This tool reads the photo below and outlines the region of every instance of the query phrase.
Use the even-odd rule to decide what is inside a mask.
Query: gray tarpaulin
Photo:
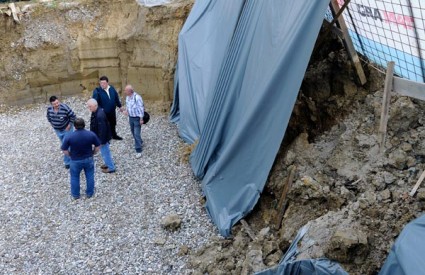
[[[178,44],[178,61],[175,80],[174,96],[174,100],[171,112],[171,121],[178,122],[180,135],[187,143],[192,143],[198,139],[204,124],[208,106],[211,101],[213,89],[217,82],[217,78],[227,50],[236,26],[240,12],[243,6],[244,0],[234,0],[230,1],[222,0],[202,0],[196,1],[179,35]]]
[[[253,209],[262,191],[284,135],[316,38],[320,29],[329,0],[269,0],[265,1],[251,0],[239,1],[217,0],[198,0],[195,4],[179,38],[178,75],[175,100],[171,116],[174,121],[178,120],[180,135],[190,143],[199,138],[199,142],[191,156],[191,165],[196,176],[203,179],[202,187],[207,199],[206,209],[222,235],[228,236],[233,225]]]
[[[258,272],[254,275],[348,275],[348,273],[337,263],[325,258],[315,259],[295,260],[298,253],[297,248],[298,243],[304,236],[308,229],[305,225],[304,227],[300,229],[296,237],[292,243],[288,250],[283,257],[278,266],[271,268],[261,272]]]
[[[425,214],[406,225],[400,234],[392,248],[379,274],[380,275],[400,275],[421,274],[425,274]]]

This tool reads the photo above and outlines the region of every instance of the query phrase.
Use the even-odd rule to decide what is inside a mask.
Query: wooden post
[[[355,49],[351,38],[348,32],[348,29],[342,14],[339,13],[344,9],[340,9],[337,0],[331,0],[332,7],[335,13],[340,16],[335,16],[334,20],[337,19],[342,32],[343,32],[343,35],[346,48],[349,54],[357,73],[358,77],[362,86],[363,85],[367,82],[367,80],[362,67],[360,60]],[[350,2],[346,0],[343,6],[341,7],[343,7]]]
[[[241,223],[246,232],[250,238],[254,241],[256,240],[256,236],[251,228],[247,222],[243,219],[241,219]]]
[[[284,187],[277,207],[277,212],[278,210],[275,220],[275,226],[276,230],[279,230],[281,225],[282,220],[286,209],[287,199],[287,194],[292,185],[294,179],[296,168],[296,166],[292,166],[290,171],[286,182]]]
[[[411,192],[408,194],[413,197],[415,194],[420,185],[424,179],[425,177],[425,170],[421,175]]]
[[[17,15],[18,12],[14,3],[10,3],[8,6],[10,9],[12,13],[13,18],[15,22],[20,23],[20,21],[18,17],[18,13]]]
[[[317,40],[313,50],[314,53],[318,47],[319,48],[331,30],[332,30],[333,26],[338,19],[339,17],[348,5],[350,1],[351,0],[346,0],[344,4],[337,13],[336,11],[335,14],[335,15],[333,20],[328,24],[326,25],[328,26],[324,31],[320,38]],[[324,21],[328,22],[325,20],[324,20]]]
[[[350,1],[351,0],[345,0],[343,5],[342,5],[340,9],[339,6],[337,2],[337,0],[332,0],[332,4],[334,11],[334,15],[335,13],[334,19],[332,20],[330,24],[333,25],[338,19],[339,21],[340,16],[342,16],[342,14],[345,9],[348,5]],[[333,6],[335,1],[337,9]]]
[[[389,61],[387,66],[387,70],[386,74],[384,91],[382,107],[381,112],[380,123],[378,135],[379,142],[380,148],[380,153],[383,153],[385,148],[385,141],[387,129],[388,117],[390,102],[391,97],[391,93],[393,86],[393,78],[395,62],[391,61]]]

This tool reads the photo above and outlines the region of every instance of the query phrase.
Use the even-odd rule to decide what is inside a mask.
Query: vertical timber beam
[[[348,32],[348,29],[342,14],[340,14],[338,18],[338,22],[343,33],[344,40],[346,48],[348,52],[356,70],[358,77],[362,86],[363,85],[367,82],[367,80],[362,67],[360,60],[355,49],[352,41],[350,36]],[[340,10],[339,4],[338,4],[337,0],[331,0],[332,7],[334,11],[335,14],[339,14]]]
[[[423,61],[422,63],[423,59],[422,50],[419,36],[416,22],[415,17],[413,11],[412,5],[410,0],[407,0],[409,11],[410,15],[413,20],[412,20],[414,32],[415,34],[415,38],[418,54],[419,54],[422,77],[423,82],[425,82],[425,69]]]
[[[388,117],[390,102],[391,97],[391,93],[393,86],[393,78],[395,62],[391,61],[389,61],[387,66],[387,70],[386,74],[384,91],[382,107],[381,112],[380,123],[378,135],[380,148],[380,153],[384,152],[385,145],[385,141],[387,129]]]
[[[296,166],[291,166],[287,180],[283,188],[279,202],[277,208],[278,213],[277,211],[275,218],[275,229],[278,230],[280,229],[283,218],[283,217],[285,213],[287,202],[287,195],[292,186],[293,182],[295,176]]]

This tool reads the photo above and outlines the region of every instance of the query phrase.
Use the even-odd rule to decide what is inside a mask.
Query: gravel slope
[[[89,200],[84,197],[86,179],[82,179],[82,198],[76,201],[70,200],[69,173],[63,166],[59,141],[45,117],[46,105],[42,104],[28,108],[16,109],[0,114],[0,269],[2,274],[102,274],[107,273],[130,274],[185,274],[189,272],[185,266],[188,256],[178,256],[179,247],[186,245],[192,251],[197,249],[216,233],[200,201],[201,193],[199,183],[193,177],[189,165],[181,163],[179,147],[181,143],[175,126],[169,123],[166,116],[151,116],[151,121],[142,130],[144,145],[143,158],[135,159],[132,139],[126,118],[119,113],[117,132],[124,137],[124,141],[112,141],[111,148],[117,168],[116,174],[104,174],[100,172],[101,158],[96,157],[96,195]],[[182,219],[182,227],[177,232],[168,232],[161,228],[160,222],[163,217],[174,212],[179,214]],[[88,125],[89,113],[85,106],[85,99],[70,98],[63,101],[71,106],[78,116],[82,116]]]

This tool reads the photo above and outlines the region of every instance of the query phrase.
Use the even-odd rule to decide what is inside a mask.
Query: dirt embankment
[[[74,0],[68,1],[20,2],[16,4],[22,11],[21,24],[16,24],[11,17],[0,13],[0,78],[3,82],[0,86],[0,102],[8,104],[21,104],[43,102],[53,93],[60,96],[79,94],[83,89],[92,90],[97,84],[99,75],[108,75],[110,82],[120,90],[127,83],[131,83],[148,100],[154,100],[169,103],[172,97],[174,68],[177,56],[177,36],[193,4],[193,0],[185,0],[175,1],[170,5],[148,8],[141,6],[134,0],[103,1]]]
[[[374,274],[379,271],[395,239],[405,224],[421,214],[425,207],[425,188],[420,189],[416,197],[411,199],[408,193],[424,168],[425,146],[422,141],[425,136],[424,103],[403,97],[393,97],[390,113],[389,128],[385,153],[380,156],[377,138],[384,76],[373,69],[366,68],[369,82],[363,88],[356,84],[354,71],[344,51],[337,40],[329,40],[327,46],[313,56],[305,77],[290,123],[287,134],[269,177],[267,186],[255,210],[247,219],[257,237],[254,242],[240,224],[233,228],[234,238],[227,240],[213,240],[210,245],[194,254],[191,263],[197,271],[212,274],[249,274],[277,264],[300,228],[308,223],[310,229],[300,244],[298,259],[326,257],[339,262],[349,274]],[[275,225],[276,207],[289,171],[294,165],[296,169],[294,183],[288,194],[288,205],[279,231]]]
[[[424,103],[403,97],[394,97],[391,107],[386,152],[382,157],[378,152],[377,132],[382,96],[383,76],[373,70],[368,71],[368,83],[364,88],[356,85],[354,72],[339,42],[331,39],[313,57],[308,69],[284,140],[262,197],[254,212],[247,219],[257,237],[254,242],[238,224],[233,230],[234,238],[227,240],[212,240],[207,247],[191,254],[191,266],[200,273],[221,274],[247,274],[277,264],[300,227],[308,223],[311,228],[300,244],[301,258],[326,257],[341,263],[350,274],[374,274],[381,266],[394,240],[405,224],[420,214],[425,208],[425,189],[421,188],[414,199],[407,195],[420,172],[424,170],[425,146],[422,141],[425,136]],[[65,95],[77,94],[85,88],[91,91],[100,75],[107,74],[112,84],[120,88],[130,81],[146,98],[167,102],[171,99],[173,72],[176,56],[177,35],[193,3],[191,0],[183,0],[163,7],[149,8],[140,7],[134,0],[102,1],[81,0],[56,4],[29,4],[20,25],[14,23],[10,17],[0,16],[0,102],[14,104],[45,102],[50,94]],[[296,166],[295,182],[288,195],[289,202],[279,231],[274,226],[275,209],[291,166]]]

